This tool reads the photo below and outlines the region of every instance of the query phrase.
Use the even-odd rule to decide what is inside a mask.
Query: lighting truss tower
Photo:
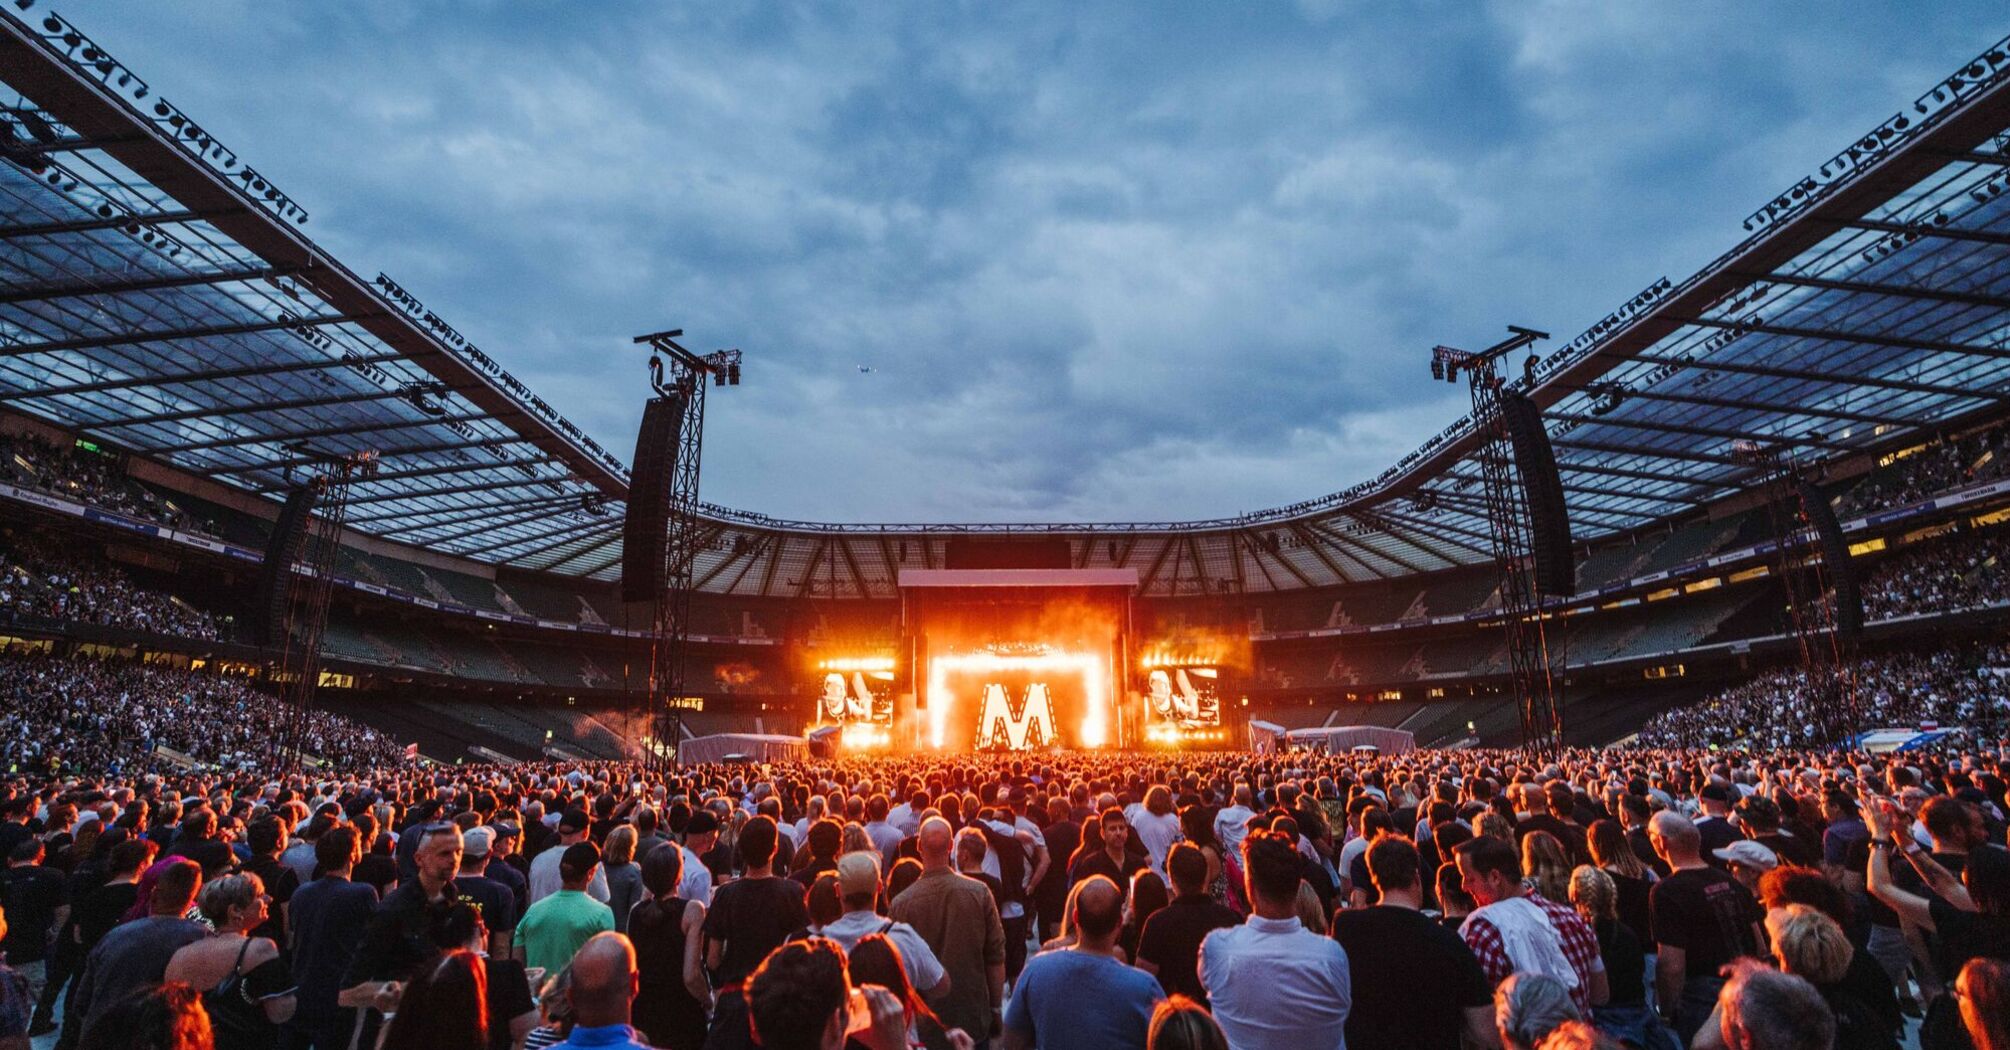
[[[1812,697],[1815,729],[1825,743],[1837,743],[1863,732],[1851,656],[1853,647],[1840,631],[1835,592],[1829,578],[1831,569],[1820,552],[1799,464],[1779,449],[1740,440],[1732,446],[1733,457],[1740,463],[1758,469],[1776,544],[1774,570],[1785,593],[1789,623],[1797,644],[1800,664]]]
[[[303,551],[304,572],[289,573],[287,610],[279,669],[283,708],[282,726],[270,744],[276,769],[298,769],[311,742],[308,721],[319,682],[323,643],[333,585],[335,563],[352,483],[376,476],[380,455],[374,450],[344,455],[321,453],[305,447],[296,450],[319,461],[308,484],[319,490],[307,527],[309,531]]]
[[[676,342],[684,333],[676,329],[637,337],[634,342],[651,347],[649,366],[651,385],[659,396],[678,398],[684,404],[671,472],[663,587],[655,602],[647,699],[655,747],[647,749],[647,762],[659,768],[674,762],[684,726],[680,708],[686,693],[686,656],[694,561],[698,551],[698,501],[705,401],[708,385],[739,385],[742,352],[734,348],[700,356]]]
[[[1502,617],[1511,675],[1511,687],[1520,717],[1524,749],[1545,755],[1561,750],[1563,742],[1563,687],[1560,633],[1554,659],[1549,626],[1561,623],[1544,617],[1535,577],[1534,536],[1527,496],[1529,480],[1520,476],[1502,407],[1502,394],[1516,384],[1533,386],[1532,372],[1517,380],[1504,379],[1498,366],[1503,357],[1549,336],[1530,329],[1509,325],[1510,337],[1478,353],[1442,346],[1434,347],[1431,364],[1433,378],[1455,383],[1463,373],[1470,389],[1473,423],[1481,442],[1477,455],[1492,550],[1498,575]]]

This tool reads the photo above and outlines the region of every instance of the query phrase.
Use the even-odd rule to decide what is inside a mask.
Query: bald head
[[[1701,837],[1693,822],[1686,816],[1670,810],[1662,810],[1650,819],[1648,827],[1650,841],[1665,860],[1672,864],[1699,859],[1701,847]]]
[[[615,932],[603,932],[593,936],[577,951],[572,962],[572,982],[569,994],[579,1025],[594,1027],[629,1023],[630,1005],[638,989],[636,957],[632,944],[626,936]]]
[[[1073,898],[1073,925],[1082,943],[1089,946],[1105,947],[1114,942],[1121,924],[1123,905],[1123,892],[1108,876],[1091,876],[1080,886]]]
[[[924,821],[919,830],[917,838],[917,849],[925,865],[931,867],[941,867],[949,864],[955,833],[948,821],[940,817],[931,817]]]

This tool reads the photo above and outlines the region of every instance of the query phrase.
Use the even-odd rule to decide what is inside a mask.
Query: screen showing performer
[[[1210,667],[1158,667],[1150,670],[1146,681],[1147,716],[1149,721],[1169,723],[1185,728],[1215,727],[1220,725],[1218,669]]]

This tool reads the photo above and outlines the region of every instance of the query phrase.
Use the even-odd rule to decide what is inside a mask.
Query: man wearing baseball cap
[[[709,906],[712,900],[713,882],[712,873],[703,860],[704,854],[712,850],[718,841],[719,821],[709,810],[699,809],[691,815],[684,828],[683,855],[683,873],[680,879],[677,896]]]
[[[911,925],[882,917],[874,909],[884,888],[877,855],[870,851],[854,851],[838,857],[836,872],[845,913],[839,919],[824,926],[820,935],[838,941],[848,954],[858,942],[868,935],[880,934],[889,938],[899,950],[909,983],[916,991],[929,996],[939,995],[948,989],[947,974],[926,942]]]
[[[464,848],[458,873],[454,879],[454,891],[461,900],[478,905],[490,936],[490,954],[500,957],[505,956],[516,921],[515,897],[507,885],[485,874],[490,866],[494,833],[489,827],[478,826],[463,833]]]
[[[589,842],[582,841],[546,852],[559,855],[563,888],[534,903],[518,925],[516,941],[518,954],[529,968],[543,968],[547,974],[556,974],[571,962],[574,954],[595,934],[615,930],[611,908],[586,894],[587,885],[600,871],[600,851]]]
[[[1714,856],[1727,864],[1730,874],[1756,898],[1759,892],[1759,883],[1764,874],[1779,866],[1779,857],[1774,851],[1756,841],[1745,839],[1712,851]]]
[[[568,848],[587,840],[591,820],[583,809],[571,808],[564,811],[557,825],[558,840],[555,846],[538,854],[532,861],[529,876],[529,901],[532,906],[562,888],[561,870],[562,858]],[[610,896],[604,873],[596,864],[591,882],[586,888],[586,894],[605,904]]]

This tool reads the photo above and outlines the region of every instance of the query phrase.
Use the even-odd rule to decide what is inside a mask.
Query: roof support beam
[[[604,524],[605,533],[597,533],[592,530],[587,530],[580,534],[563,540],[561,545],[581,544],[573,553],[552,564],[561,564],[578,556],[603,548],[610,542],[619,538],[622,530],[619,522]],[[523,558],[535,553],[545,553],[538,551],[520,554],[497,562],[498,566],[512,566]]]
[[[832,540],[827,536],[820,536],[808,562],[801,579],[797,581],[796,598],[801,599],[811,595],[816,571]]]
[[[1741,465],[1733,457],[1722,454],[1693,451],[1645,448],[1581,440],[1567,437],[1552,438],[1552,447],[1557,448],[1566,448],[1621,455],[1631,455],[1660,459],[1734,466]]]
[[[99,230],[123,228],[135,223],[145,226],[169,225],[196,221],[209,217],[207,214],[190,211],[171,211],[149,214],[125,214],[74,221],[23,225],[10,227],[0,226],[0,241],[69,234]]]
[[[1926,237],[2010,246],[2010,234],[1927,223],[1923,224],[1892,222],[1868,219],[1857,219],[1838,225],[1870,231],[1914,235]]]
[[[851,576],[860,598],[868,598],[872,596],[866,580],[852,550],[849,542],[842,536],[835,541]]]
[[[1654,495],[1638,492],[1576,484],[1562,484],[1564,491],[1626,499],[1659,500],[1680,502],[1700,507],[1704,505],[1704,501],[1691,497],[1668,495]],[[1478,477],[1449,470],[1445,476],[1456,479],[1477,482],[1482,481]],[[1566,469],[1559,465],[1559,471]]]
[[[1377,550],[1356,539],[1347,536],[1323,522],[1309,520],[1305,526],[1316,534],[1343,545],[1347,545],[1367,551],[1406,570],[1416,573],[1427,571],[1422,567],[1392,553]],[[1403,539],[1397,530],[1381,530],[1392,539]],[[1406,541],[1411,545],[1438,558],[1443,556],[1417,545],[1414,541]]]
[[[700,591],[714,579],[721,575],[729,568],[743,559],[748,559],[757,549],[757,543],[747,542],[737,549],[732,551],[716,565],[702,576],[695,579],[692,586],[693,591]]]
[[[577,503],[577,497],[571,496],[556,497],[544,496],[468,505],[460,508],[445,508],[433,511],[407,510],[383,513],[345,519],[345,527],[385,521],[395,521],[443,513],[449,516],[434,518],[423,527],[457,524],[461,522],[493,518],[495,511],[511,511],[538,506],[545,507]],[[259,491],[278,491],[269,487]],[[389,533],[372,533],[376,535],[389,535]]]
[[[1330,571],[1336,580],[1343,583],[1357,582],[1358,577],[1342,569],[1326,550],[1326,543],[1302,522],[1291,522],[1288,526],[1304,548],[1310,550],[1318,561]],[[1317,586],[1280,553],[1276,559],[1308,587]],[[1379,580],[1385,577],[1350,554],[1348,558]]]
[[[398,471],[382,472],[370,477],[357,479],[358,484],[374,484],[453,473],[493,469],[514,469],[520,467],[531,467],[556,462],[554,457],[546,456],[502,461],[454,463]],[[262,486],[255,490],[262,493],[282,491],[284,486]]]
[[[1137,593],[1147,593],[1163,566],[1166,559],[1176,548],[1175,540],[1171,535],[1161,536],[1161,546],[1146,572],[1140,580]]]
[[[1492,557],[1492,548],[1479,546],[1453,537],[1440,530],[1445,530],[1455,534],[1490,542],[1488,536],[1447,523],[1435,523],[1409,517],[1403,514],[1385,509],[1377,510],[1378,515],[1426,532],[1441,542],[1487,557]]]
[[[0,306],[97,295],[129,294],[189,287],[260,280],[281,275],[284,271],[262,267],[201,273],[153,275],[131,280],[86,281],[67,284],[25,288],[0,292]]]
[[[478,483],[444,488],[380,494],[351,498],[348,502],[352,506],[404,499],[416,499],[472,492],[484,492],[533,487],[550,482],[561,482],[568,479],[553,478],[543,479],[524,479]],[[573,494],[569,498],[577,500],[579,494]]]
[[[1803,436],[1771,435],[1748,431],[1645,420],[1628,419],[1616,414],[1599,417],[1553,411],[1547,414],[1550,418],[1585,425],[1600,425],[1730,440],[1746,440],[1777,444],[1788,444],[1829,449],[1833,451],[1853,451],[1851,446]]]
[[[471,557],[577,533],[588,532],[615,524],[605,519],[595,518],[587,521],[566,521],[552,528],[520,537],[499,539],[489,543],[452,552],[457,556]],[[423,542],[428,545],[440,544],[488,531],[509,527],[499,524],[486,529],[480,528],[447,537],[430,537]],[[547,516],[549,512],[538,512],[534,518]],[[503,564],[514,559],[501,559]],[[522,520],[510,524],[523,524]]]
[[[307,371],[315,371],[393,362],[404,359],[402,354],[380,353],[347,360],[334,359],[239,366],[157,376],[131,376],[119,379],[0,393],[0,402],[40,399],[134,388],[189,384]]]
[[[242,436],[160,447],[149,450],[152,454],[163,455],[263,443],[280,444],[333,436],[348,436],[438,425],[444,426],[459,422],[472,422],[487,419],[488,415],[481,413],[464,414],[405,421],[365,422],[307,430]],[[317,462],[313,457],[307,462]]]
[[[364,402],[402,397],[402,392],[377,390],[366,392],[357,392],[288,401],[207,407],[131,417],[121,417],[113,421],[95,424],[102,428],[119,429],[179,421],[258,412],[275,412]]]
[[[1679,318],[1683,324],[1716,329],[1822,341],[1827,341],[1976,356],[1997,359],[2010,359],[2010,350],[1966,344],[1874,333],[1844,332],[1776,325],[1747,321],[1729,321],[1698,317]],[[1699,367],[1716,367],[1711,365],[1699,363]],[[1643,356],[1636,355],[1635,360],[1645,360]]]
[[[622,530],[615,530],[598,543],[583,548],[568,555],[540,571],[556,572],[561,566],[580,560],[588,555],[604,549],[622,538]],[[622,556],[618,551],[614,557],[584,570],[576,575],[582,576],[590,576],[619,562]]]
[[[345,315],[318,315],[286,320],[268,320],[229,325],[135,333],[107,333],[94,336],[0,347],[0,359],[111,346],[217,338],[351,323],[355,319]]]
[[[1797,401],[1790,406],[1777,402],[1763,402],[1732,398],[1707,397],[1693,394],[1679,394],[1655,391],[1624,390],[1622,400],[1649,400],[1779,415],[1804,415],[1871,424],[1907,427],[1919,425],[1916,420],[1895,418],[1837,409],[1810,407]],[[1567,388],[1597,394],[1597,389],[1581,386]]]
[[[2003,402],[2010,401],[2010,393],[1975,387],[1963,387],[1889,378],[1840,373],[1816,373],[1779,366],[1724,362],[1693,361],[1680,356],[1653,354],[1635,354],[1632,359],[1645,363],[1687,367],[1699,370],[1772,377],[1811,382],[1872,386],[1877,388],[1960,398],[1971,398]],[[1607,450],[1633,451],[1643,455],[1674,455],[1661,451],[1622,449]],[[1729,463],[1734,462],[1728,457],[1719,457],[1715,461]],[[1553,446],[1565,443],[1563,439],[1554,439]],[[1592,447],[1579,443],[1578,447]]]
[[[1780,284],[1841,292],[1905,298],[1995,309],[2010,309],[2010,299],[1988,294],[1946,289],[1822,278],[1773,272],[1762,274],[1744,274],[1738,275],[1757,283]]]
[[[557,507],[546,506],[515,514],[517,516],[500,518],[492,514],[451,519],[437,519],[381,531],[374,534],[383,538],[424,532],[428,530],[476,521],[474,527],[441,535],[428,536],[410,541],[420,545],[433,545],[531,522],[563,510]]]
[[[1681,474],[1657,473],[1574,462],[1558,461],[1559,471],[1585,473],[1647,481],[1663,481],[1702,486],[1727,491],[1740,490],[1743,486],[1717,480],[1705,479]]]

